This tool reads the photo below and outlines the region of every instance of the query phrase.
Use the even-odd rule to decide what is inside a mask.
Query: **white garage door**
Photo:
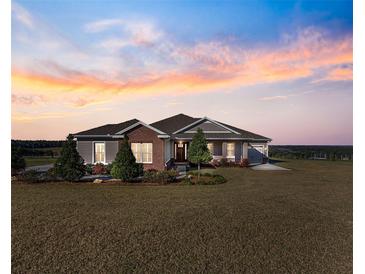
[[[262,146],[252,146],[248,148],[248,159],[250,164],[261,163],[263,162],[264,152],[264,147]]]

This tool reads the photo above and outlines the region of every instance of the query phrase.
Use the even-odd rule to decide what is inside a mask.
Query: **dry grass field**
[[[255,171],[248,169],[230,168],[214,170],[228,179],[226,184],[207,186],[172,185],[162,186],[134,186],[57,183],[26,185],[28,184],[12,184],[12,272],[17,273],[113,273],[150,272],[159,273],[174,272],[189,273],[193,272],[222,273],[246,272],[259,273],[287,272],[296,273],[352,273],[352,162],[298,161],[280,162],[280,166],[289,167],[292,171]]]

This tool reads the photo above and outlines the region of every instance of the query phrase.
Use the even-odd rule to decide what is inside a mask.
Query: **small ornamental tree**
[[[189,161],[193,163],[198,165],[198,175],[200,178],[200,164],[203,163],[207,163],[212,160],[212,157],[207,145],[207,142],[204,136],[203,132],[201,128],[198,128],[197,132],[193,137],[192,141],[189,147],[188,156]]]
[[[11,173],[14,174],[21,170],[24,170],[26,165],[25,161],[22,155],[21,149],[12,145],[11,148]]]
[[[112,165],[111,174],[113,178],[120,179],[124,181],[128,181],[139,176],[143,174],[143,165],[136,163],[136,160],[131,149],[128,141],[128,137],[126,136],[123,141],[114,161]]]
[[[60,157],[57,160],[54,166],[55,171],[55,175],[58,176],[67,181],[77,181],[85,174],[85,170],[84,161],[77,151],[76,147],[76,143],[73,139],[73,135],[69,134],[66,141],[64,144],[60,153]]]

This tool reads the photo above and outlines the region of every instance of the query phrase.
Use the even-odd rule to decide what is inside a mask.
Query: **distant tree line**
[[[353,146],[325,146],[295,145],[269,145],[269,158],[294,159],[301,159],[324,160],[352,160],[353,156]]]
[[[58,156],[54,149],[55,148],[61,148],[65,141],[57,141],[35,140],[11,140],[12,152],[16,149],[19,154],[23,156],[49,156],[51,157]]]

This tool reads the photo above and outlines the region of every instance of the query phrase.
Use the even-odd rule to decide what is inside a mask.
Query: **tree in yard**
[[[25,161],[22,155],[21,148],[13,145],[11,147],[11,172],[12,174],[16,174],[19,170],[24,170],[26,165]]]
[[[212,157],[207,145],[207,142],[204,136],[203,132],[201,128],[198,128],[197,132],[193,137],[192,141],[189,147],[188,156],[189,161],[193,163],[198,165],[198,176],[200,176],[200,164],[203,163],[207,163],[212,160]]]
[[[123,141],[114,161],[112,164],[111,174],[113,178],[120,179],[124,181],[128,181],[139,176],[143,174],[143,167],[141,164],[137,163],[129,144],[127,135]]]
[[[73,139],[73,135],[69,134],[66,141],[64,144],[60,153],[60,157],[59,157],[54,165],[55,175],[60,177],[65,180],[70,181],[77,181],[85,174],[85,170],[84,161],[77,151],[76,147],[76,143]]]

